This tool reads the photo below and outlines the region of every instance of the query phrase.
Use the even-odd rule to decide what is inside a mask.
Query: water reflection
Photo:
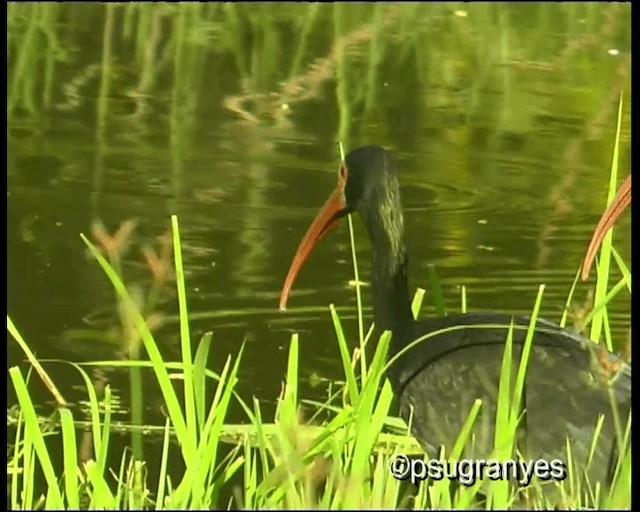
[[[340,139],[348,148],[365,143],[386,144],[398,153],[413,285],[427,287],[426,265],[436,264],[450,309],[459,307],[460,286],[466,286],[469,307],[518,312],[530,311],[539,282],[547,284],[543,315],[558,321],[593,225],[605,202],[617,103],[621,87],[628,93],[630,80],[629,7],[624,4],[465,4],[463,11],[450,4],[263,4],[255,11],[246,4],[167,4],[59,7],[65,28],[50,27],[58,43],[30,61],[22,61],[18,49],[29,42],[24,29],[36,7],[10,5],[8,31],[10,81],[8,85],[8,308],[16,324],[40,356],[87,360],[113,357],[113,346],[67,334],[87,328],[86,317],[100,313],[115,316],[113,290],[78,238],[98,218],[112,231],[129,218],[137,221],[131,256],[124,262],[131,285],[144,281],[148,272],[138,250],[167,230],[170,214],[179,215],[194,341],[205,331],[214,330],[213,367],[217,368],[247,340],[240,390],[269,400],[276,397],[283,375],[290,332],[300,332],[304,374],[340,377],[338,354],[327,309],[329,302],[342,308],[348,333],[355,335],[353,279],[346,228],[319,247],[299,278],[288,314],[277,312],[277,297],[289,262],[301,234],[334,183]],[[166,357],[175,358],[179,351],[175,296],[161,306],[165,324],[156,332]],[[613,336],[622,337],[629,320],[629,297],[619,296],[612,309]],[[360,222],[355,223],[363,280],[369,281],[368,245]],[[616,239],[625,261],[630,259],[629,219],[622,219]],[[629,169],[629,106],[625,108],[620,169]],[[147,44],[133,38],[133,20],[151,34]],[[169,23],[182,8],[187,29]],[[9,342],[9,366],[22,357]],[[579,302],[588,295],[588,284],[578,288]],[[127,379],[123,376],[118,389],[126,396]]]

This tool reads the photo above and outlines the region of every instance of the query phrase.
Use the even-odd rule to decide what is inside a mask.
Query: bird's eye
[[[348,172],[347,173],[347,168],[345,164],[343,163],[340,167],[339,171],[339,175],[342,180],[346,181]]]

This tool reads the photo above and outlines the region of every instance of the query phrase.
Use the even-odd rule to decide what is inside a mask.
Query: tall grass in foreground
[[[72,365],[83,377],[89,399],[94,456],[87,462],[79,463],[74,417],[57,390],[59,431],[56,435],[62,446],[62,471],[55,471],[54,452],[47,447],[43,426],[39,423],[24,375],[17,366],[8,371],[19,401],[20,414],[12,447],[8,454],[8,505],[12,508],[77,508],[104,509],[169,508],[174,509],[226,507],[233,508],[466,508],[471,507],[508,508],[515,504],[536,507],[559,506],[569,508],[630,507],[630,420],[619,420],[619,454],[611,490],[589,485],[570,463],[568,480],[556,484],[556,502],[551,503],[537,480],[523,492],[507,481],[476,482],[469,486],[459,485],[453,492],[449,480],[427,481],[416,487],[394,479],[388,468],[395,454],[422,454],[404,421],[392,416],[392,390],[384,375],[390,338],[386,332],[372,349],[371,328],[352,354],[339,316],[332,304],[329,309],[340,353],[345,382],[323,404],[303,399],[299,394],[299,336],[292,335],[284,385],[273,421],[265,420],[258,399],[247,405],[235,392],[243,349],[228,358],[219,375],[205,367],[212,341],[211,333],[202,337],[193,355],[178,222],[175,216],[171,219],[180,322],[181,362],[165,362],[149,326],[119,275],[93,244],[83,235],[83,239],[111,282],[121,303],[129,310],[150,361],[129,364],[153,369],[167,410],[157,481],[148,481],[143,461],[132,458],[127,450],[116,461],[110,457],[112,401],[108,385],[101,402],[83,365]],[[512,330],[506,338],[496,419],[496,458],[510,458],[513,452],[528,354],[533,341],[533,328],[545,288],[541,286],[535,303],[522,358],[517,368],[511,366]],[[441,453],[441,459],[458,460],[462,455],[470,430],[483,404],[475,402],[450,454]],[[630,272],[609,243],[604,245],[598,267],[598,281],[609,275],[612,253],[626,283],[630,283]],[[600,317],[602,325],[608,326],[606,304],[623,287],[617,286],[608,291],[601,285],[590,319]],[[8,331],[19,342],[40,376],[47,375],[8,316]],[[233,401],[248,417],[245,425],[229,425],[224,420]],[[412,306],[415,316],[420,311],[424,290],[417,290]],[[168,464],[181,457],[185,468],[177,477]],[[182,376],[182,393],[177,392],[169,370]],[[46,491],[34,486],[36,472],[43,474]],[[618,160],[614,157],[610,187],[615,187]],[[232,449],[223,456],[220,447],[233,436]],[[439,288],[434,285],[436,307],[444,305]],[[54,392],[56,386],[44,377],[45,384]],[[313,413],[303,417],[302,405]],[[438,283],[432,270],[430,282]],[[467,307],[463,291],[462,310]],[[360,300],[358,316],[363,318]]]
[[[393,478],[388,469],[393,454],[416,452],[416,443],[407,433],[388,433],[389,428],[402,422],[391,416],[392,391],[384,376],[389,339],[388,333],[381,338],[363,373],[352,356],[337,312],[330,306],[345,375],[345,384],[338,394],[340,403],[316,404],[318,410],[332,410],[331,419],[314,427],[304,423],[299,413],[298,374],[299,348],[297,335],[292,336],[285,384],[273,423],[264,422],[257,399],[250,408],[233,393],[243,349],[235,358],[229,357],[220,375],[214,377],[205,367],[212,336],[204,336],[192,358],[189,338],[188,315],[180,256],[178,224],[172,217],[180,305],[182,361],[178,364],[164,363],[156,343],[140,314],[137,325],[168,410],[158,482],[142,480],[141,461],[132,460],[125,452],[119,462],[108,459],[110,436],[110,394],[107,387],[103,403],[99,404],[91,381],[81,366],[75,366],[85,380],[91,406],[94,459],[82,466],[78,465],[75,427],[70,410],[59,407],[64,472],[56,475],[22,374],[17,367],[9,369],[22,411],[10,464],[11,508],[78,508],[81,499],[90,508],[203,508],[217,506],[256,508],[290,507],[349,508],[361,507],[462,508],[479,504],[481,488],[491,507],[502,508],[510,506],[516,498],[515,490],[509,482],[496,482],[484,489],[481,481],[470,487],[460,486],[453,495],[446,479],[412,489]],[[630,504],[629,468],[631,451],[627,449],[621,458],[621,477],[616,478],[616,493],[585,495],[574,485],[559,484],[565,505],[572,507],[596,506],[610,502],[623,506]],[[517,371],[519,387],[500,386],[497,436],[514,439],[517,412],[509,395],[521,393],[522,367],[510,368],[510,357],[505,357],[502,383],[510,383],[510,372]],[[219,456],[219,447],[224,437],[226,412],[233,399],[245,409],[250,425],[233,450],[224,458]],[[84,239],[114,285],[122,302],[132,300],[120,279],[88,239]],[[476,403],[449,459],[459,458],[480,405]],[[170,479],[169,458],[182,456],[186,469],[177,482]],[[33,487],[36,464],[43,470],[47,488],[45,496],[37,496]],[[167,369],[178,369],[184,376],[184,396],[178,397]],[[414,312],[420,310],[420,294],[415,295]],[[543,293],[539,294],[532,318],[536,317]],[[511,355],[510,335],[506,341],[505,356]],[[532,504],[545,505],[541,495]],[[231,492],[229,502],[219,501]],[[568,483],[579,481],[572,474]],[[172,435],[179,442],[169,443]],[[363,351],[357,357],[368,357]]]

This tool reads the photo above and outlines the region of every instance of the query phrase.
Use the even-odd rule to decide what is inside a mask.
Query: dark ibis
[[[348,213],[358,211],[366,226],[372,249],[371,284],[373,299],[374,337],[391,330],[389,357],[396,360],[387,371],[402,417],[411,419],[412,433],[430,456],[437,456],[441,446],[450,451],[475,400],[482,399],[481,412],[474,425],[473,440],[465,449],[465,457],[489,459],[493,454],[500,369],[509,325],[513,319],[513,373],[516,373],[530,318],[494,312],[469,313],[414,320],[411,309],[408,282],[409,261],[405,244],[404,224],[398,176],[392,153],[378,146],[364,146],[349,152],[339,167],[337,185],[309,227],[294,256],[280,296],[280,308],[284,309],[296,277],[315,246]],[[631,367],[626,361],[578,333],[541,319],[536,324],[523,395],[523,421],[518,433],[518,445],[525,458],[567,461],[566,436],[570,441],[574,463],[583,468],[589,452],[599,415],[605,417],[589,472],[590,481],[610,478],[610,466],[617,444],[612,409],[616,409],[624,429],[630,408],[631,390]],[[417,344],[412,341],[431,335]]]

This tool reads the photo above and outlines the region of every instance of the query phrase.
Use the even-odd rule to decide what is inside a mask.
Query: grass
[[[91,380],[79,365],[90,399],[94,449],[94,459],[78,466],[75,428],[71,412],[63,406],[58,409],[63,450],[63,471],[57,475],[21,371],[16,366],[9,371],[18,397],[20,414],[11,466],[11,507],[76,508],[83,495],[89,508],[204,508],[214,506],[254,508],[293,507],[345,508],[368,507],[460,508],[477,503],[480,484],[460,489],[451,497],[448,481],[435,482],[429,487],[422,485],[407,502],[405,485],[391,477],[387,469],[391,456],[416,450],[415,441],[405,433],[383,433],[399,421],[390,418],[393,395],[389,383],[384,378],[389,340],[388,332],[378,343],[371,359],[363,367],[354,363],[335,307],[330,307],[345,376],[340,405],[322,404],[323,409],[333,411],[331,419],[313,428],[301,419],[298,386],[299,343],[296,334],[291,339],[285,384],[273,423],[264,422],[258,401],[250,408],[233,393],[243,352],[229,358],[216,380],[205,366],[212,336],[202,338],[193,358],[189,342],[188,314],[181,263],[177,218],[172,218],[180,306],[182,362],[169,366],[164,360],[141,314],[136,323],[168,409],[157,485],[141,480],[140,463],[123,454],[119,466],[107,457],[110,438],[110,394],[107,387],[103,402],[99,405]],[[506,341],[497,415],[496,446],[505,447],[501,457],[508,458],[513,443],[526,364],[525,356],[518,368],[510,368],[511,334]],[[254,434],[246,433],[226,457],[220,456],[225,416],[233,399],[244,408]],[[489,507],[498,508],[509,507],[516,496],[510,482],[495,482],[486,494]],[[109,264],[88,239],[83,238],[113,284],[121,300],[133,307],[127,289]],[[467,433],[481,406],[477,403],[450,457],[460,457]],[[181,456],[186,469],[178,481],[171,482],[169,460]],[[33,486],[36,464],[43,471],[48,491],[38,497]],[[574,488],[563,491],[570,504],[592,506],[605,501],[587,502]],[[184,395],[179,397],[169,375],[169,369],[179,369],[184,376]],[[220,502],[224,487],[236,488],[228,502]],[[531,318],[536,318],[542,296],[542,286]],[[511,372],[517,372],[516,388],[510,390]],[[416,295],[414,310],[419,310],[421,293]],[[630,499],[629,486],[619,485]],[[527,343],[530,348],[533,332],[530,328]],[[212,400],[206,396],[209,389],[215,390]],[[357,354],[365,359],[367,350]],[[629,458],[620,466],[629,467]],[[244,486],[235,486],[239,477]],[[174,435],[178,445],[169,440]],[[10,324],[12,334],[18,331]]]
[[[16,508],[162,509],[227,508],[466,508],[471,507],[508,508],[517,503],[535,507],[551,506],[536,479],[523,495],[510,481],[477,482],[452,489],[448,480],[432,480],[415,487],[395,479],[387,468],[397,454],[423,456],[406,423],[392,415],[393,392],[385,376],[390,335],[385,332],[372,348],[371,329],[364,335],[361,300],[358,304],[360,342],[352,353],[336,308],[329,306],[345,379],[323,404],[302,399],[299,392],[300,345],[297,333],[291,337],[286,376],[273,421],[266,421],[259,400],[247,404],[235,391],[244,347],[234,356],[229,355],[219,375],[206,368],[212,341],[210,332],[202,337],[193,355],[178,220],[171,218],[173,252],[179,305],[181,361],[164,361],[148,320],[128,290],[116,268],[86,236],[81,237],[112,284],[121,307],[133,325],[150,360],[109,362],[139,368],[151,368],[162,394],[168,420],[164,424],[160,462],[151,475],[143,462],[127,451],[112,457],[112,398],[108,384],[100,400],[85,365],[71,364],[85,382],[90,412],[91,455],[85,460],[79,459],[79,427],[65,401],[8,316],[8,331],[28,355],[29,362],[57,400],[58,430],[50,434],[38,418],[23,371],[16,366],[8,370],[18,401],[19,413],[13,446],[8,451],[8,506]],[[512,326],[506,339],[496,415],[495,458],[508,460],[516,448],[516,433],[522,414],[522,401],[528,355],[533,341],[533,329],[545,288],[540,285],[519,366],[511,366]],[[630,420],[616,419],[620,445],[611,490],[589,485],[569,460],[569,479],[556,484],[562,508],[630,507]],[[603,247],[598,266],[598,282],[610,275],[612,262],[618,263],[624,282],[607,292],[606,285],[598,285],[599,294],[590,319],[600,318],[601,325],[608,326],[606,304],[630,279],[630,272],[608,243]],[[440,453],[440,460],[459,460],[464,452],[472,426],[483,406],[476,400],[450,454]],[[231,407],[240,407],[247,417],[247,425],[229,425],[225,420]],[[434,268],[429,273],[436,308],[444,307]],[[411,307],[417,317],[421,308],[424,290],[418,288]],[[350,229],[357,293],[360,297],[356,254]],[[62,448],[61,458],[46,440],[53,435]],[[182,383],[182,393],[176,392],[176,371]],[[463,289],[460,308],[466,311],[466,296]],[[185,470],[175,472],[176,460],[181,460]],[[615,152],[612,176],[618,171]],[[42,474],[43,486],[36,485]]]

